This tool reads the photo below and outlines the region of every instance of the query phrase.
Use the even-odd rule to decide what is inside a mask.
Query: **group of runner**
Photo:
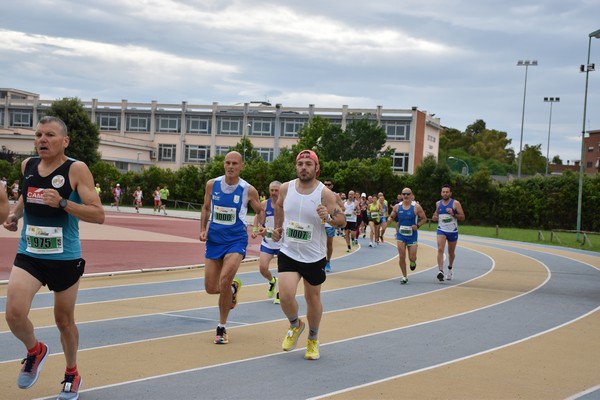
[[[163,185],[163,187],[157,186],[152,194],[153,204],[153,211],[154,215],[160,214],[161,209],[166,217],[167,214],[166,209],[166,201],[170,193],[167,185]],[[114,201],[111,204],[111,208],[115,206],[117,211],[121,211],[119,207],[122,203],[125,191],[121,187],[118,182],[112,189],[112,193]],[[137,186],[132,195],[133,199],[133,205],[137,213],[142,208],[144,195],[140,186]],[[99,184],[96,184],[96,190],[100,196],[101,190]]]
[[[293,350],[307,325],[309,331],[304,359],[320,359],[318,335],[323,309],[320,295],[331,256],[329,230],[345,229],[348,248],[370,227],[370,246],[376,246],[382,240],[387,223],[397,221],[396,237],[399,251],[416,246],[417,230],[426,220],[422,209],[413,199],[412,191],[406,187],[402,192],[403,200],[390,210],[382,193],[367,197],[364,193],[356,200],[356,191],[350,191],[345,201],[333,191],[331,181],[319,182],[320,165],[318,157],[312,150],[304,150],[297,155],[295,163],[297,178],[286,183],[272,182],[269,188],[270,198],[261,202],[256,189],[239,176],[244,164],[241,154],[232,150],[224,158],[224,175],[207,181],[201,216],[199,240],[206,243],[204,277],[205,289],[208,294],[218,294],[219,318],[214,343],[221,345],[229,342],[226,326],[229,313],[237,304],[242,282],[236,275],[248,245],[247,210],[249,205],[256,213],[252,228],[252,237],[263,237],[259,267],[269,286],[266,296],[275,298],[290,323],[281,345],[284,352]],[[48,345],[36,339],[34,327],[28,316],[34,295],[45,285],[54,292],[54,313],[66,362],[64,378],[58,400],[77,400],[83,380],[77,369],[78,334],[74,313],[79,283],[85,268],[78,228],[78,220],[100,224],[104,222],[104,212],[92,174],[86,164],[65,156],[65,150],[69,144],[66,124],[56,117],[43,117],[36,126],[35,145],[38,155],[22,162],[22,193],[10,212],[5,190],[0,195],[0,219],[6,229],[16,232],[19,220],[23,219],[20,243],[9,278],[6,300],[6,320],[11,331],[28,350],[17,380],[20,388],[27,389],[36,382],[49,353]],[[450,280],[457,237],[457,221],[465,219],[459,202],[452,199],[450,188],[445,186],[432,219],[438,222],[438,279],[443,280],[443,248],[448,241]],[[301,280],[307,308],[306,323],[299,317],[296,296]],[[277,255],[277,278],[269,270],[269,262]],[[115,198],[118,206],[123,194],[118,183]],[[400,264],[406,284],[406,267],[402,253]],[[144,196],[138,186],[136,202]],[[157,186],[155,199],[161,193]]]

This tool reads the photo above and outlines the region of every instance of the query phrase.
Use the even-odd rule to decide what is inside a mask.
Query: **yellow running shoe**
[[[307,346],[304,358],[307,360],[317,360],[320,358],[319,351],[319,341],[315,339],[315,340],[308,339]]]
[[[269,282],[269,288],[267,292],[267,297],[272,299],[275,293],[275,289],[277,284],[277,278],[275,277],[273,277],[273,283]]]
[[[298,338],[305,328],[305,324],[299,318],[299,327],[290,327],[283,341],[282,346],[283,351],[290,351],[295,349],[297,344]]]

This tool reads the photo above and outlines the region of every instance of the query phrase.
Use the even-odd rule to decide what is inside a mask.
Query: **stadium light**
[[[537,60],[520,60],[517,62],[517,66],[525,66],[525,75],[524,92],[523,99],[522,116],[520,138],[520,147],[518,165],[518,178],[521,178],[522,159],[523,137],[524,124],[525,106],[526,94],[527,84],[528,66],[537,66],[538,64]]]
[[[553,102],[560,102],[560,98],[558,97],[544,97],[544,102],[550,102],[550,114],[549,121],[548,136],[547,153],[546,170],[545,175],[547,176],[549,173],[549,158],[550,138],[551,128],[552,114],[552,110]]]
[[[584,163],[585,136],[586,128],[586,118],[587,100],[588,88],[589,72],[595,70],[595,65],[591,64],[590,65],[591,42],[591,38],[600,38],[600,29],[599,29],[589,34],[587,62],[586,67],[579,70],[586,73],[584,101],[583,118],[583,124],[581,136],[581,148],[580,171],[579,177],[578,198],[577,213],[576,240],[579,241],[581,232],[582,203],[583,187]]]

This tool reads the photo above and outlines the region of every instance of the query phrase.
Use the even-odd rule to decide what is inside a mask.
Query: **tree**
[[[557,165],[563,165],[563,162],[559,155],[555,155],[552,159],[551,163]]]
[[[526,174],[532,175],[536,173],[545,173],[546,160],[541,151],[541,144],[536,145],[532,146],[525,144],[522,155],[521,168],[523,173]]]
[[[100,135],[99,130],[96,124],[92,122],[88,114],[85,110],[80,100],[76,98],[64,98],[61,100],[54,101],[44,115],[57,117],[64,121],[68,129],[68,133],[70,140],[69,145],[65,152],[66,155],[91,165],[100,160],[101,156],[98,150],[100,139]]]
[[[298,131],[299,139],[297,144],[292,146],[293,153],[297,153],[304,149],[313,149],[323,160],[340,162],[355,159],[375,159],[382,156],[390,156],[395,150],[391,148],[382,149],[387,139],[385,130],[375,122],[365,118],[351,120],[346,126],[346,130],[342,130],[339,126],[332,124],[321,116],[317,116],[311,120]]]

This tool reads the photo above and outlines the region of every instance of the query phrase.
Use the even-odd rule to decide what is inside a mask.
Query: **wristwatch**
[[[67,207],[67,199],[63,198],[61,198],[61,200],[59,202],[59,206],[62,210],[63,209]]]

